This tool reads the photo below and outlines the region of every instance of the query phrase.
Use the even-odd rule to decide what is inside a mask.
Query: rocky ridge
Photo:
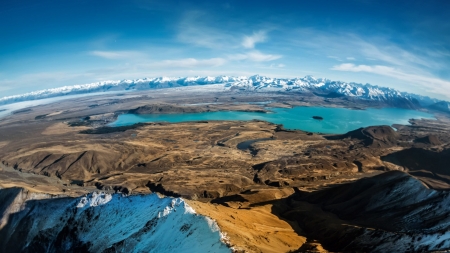
[[[95,192],[83,197],[73,198],[36,195],[20,188],[0,189],[0,210],[8,210],[7,215],[3,212],[3,227],[0,231],[0,251],[5,252],[123,252],[141,252],[145,249],[151,249],[156,252],[232,252],[225,244],[226,237],[222,234],[214,221],[206,217],[196,214],[194,210],[181,199],[161,198],[155,194],[145,195],[124,196],[119,194],[112,195],[100,192]]]

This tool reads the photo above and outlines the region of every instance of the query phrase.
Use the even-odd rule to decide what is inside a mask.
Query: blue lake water
[[[352,130],[362,127],[377,125],[408,124],[408,120],[413,118],[418,119],[422,118],[431,119],[435,119],[433,115],[418,111],[394,108],[390,108],[358,110],[354,110],[342,108],[310,107],[295,107],[293,108],[270,108],[274,113],[241,112],[237,111],[215,112],[190,113],[184,114],[150,114],[146,115],[126,114],[120,115],[116,121],[110,124],[110,126],[123,126],[143,122],[179,122],[209,120],[250,120],[255,119],[262,120],[278,124],[283,124],[286,129],[298,129],[306,131],[333,134],[345,133]],[[324,118],[323,120],[315,120],[311,116],[320,116]]]

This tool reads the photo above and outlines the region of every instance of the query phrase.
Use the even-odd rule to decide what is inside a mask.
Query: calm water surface
[[[112,126],[121,126],[130,125],[141,122],[180,122],[206,120],[250,120],[255,119],[268,121],[277,124],[283,124],[286,129],[298,129],[306,131],[334,134],[344,133],[362,127],[377,125],[408,124],[408,120],[414,118],[418,119],[423,118],[430,119],[434,119],[434,115],[418,111],[394,108],[355,110],[340,108],[312,107],[295,107],[293,108],[270,108],[274,113],[238,112],[238,111],[193,113],[183,114],[152,114],[146,115],[126,114],[120,115],[116,121],[110,124]],[[322,116],[324,120],[318,120],[312,119],[312,116]]]

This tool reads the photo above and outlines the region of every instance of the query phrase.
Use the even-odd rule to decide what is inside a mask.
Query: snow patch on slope
[[[111,194],[107,194],[103,192],[97,193],[98,192],[94,192],[92,193],[86,197],[82,197],[80,201],[77,206],[77,208],[82,208],[88,205],[91,207],[96,206],[103,205],[107,203],[112,200],[112,196]]]

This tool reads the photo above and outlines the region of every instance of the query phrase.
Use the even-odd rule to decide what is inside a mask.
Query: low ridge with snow
[[[323,78],[315,78],[311,76],[307,76],[302,78],[273,78],[257,75],[248,77],[240,76],[242,77],[222,76],[212,77],[208,76],[204,77],[185,77],[171,78],[167,77],[149,78],[131,80],[111,81],[105,81],[94,83],[61,87],[36,91],[20,95],[9,96],[0,98],[0,105],[10,104],[18,102],[70,95],[114,91],[145,90],[163,88],[221,84],[224,90],[231,90],[236,89],[241,90],[269,92],[274,91],[297,92],[303,93],[312,92],[325,96],[329,94],[351,97],[361,99],[390,102],[392,105],[408,103],[410,107],[425,107],[440,102],[440,100],[414,94],[399,91],[395,89],[351,82],[333,81]]]
[[[160,198],[157,194],[125,196],[120,194],[92,193],[84,197],[74,198],[53,198],[36,200],[32,193],[20,188],[0,189],[0,211],[8,211],[7,221],[3,222],[4,226],[0,231],[0,252],[193,252],[232,252],[225,243],[226,237],[220,231],[216,222],[207,217],[196,214],[194,210],[180,198]]]

